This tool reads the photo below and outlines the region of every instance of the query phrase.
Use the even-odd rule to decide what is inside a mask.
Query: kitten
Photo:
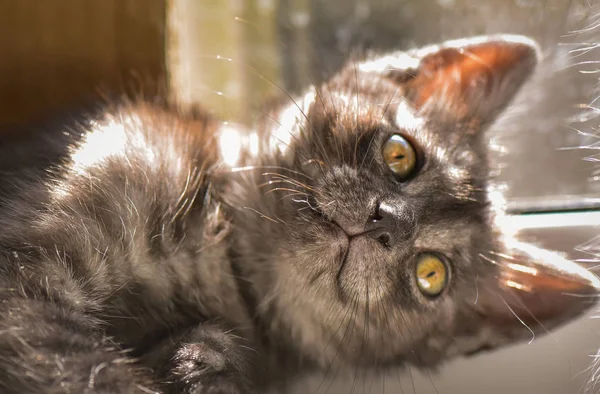
[[[600,282],[589,272],[553,253],[511,239],[495,221],[502,216],[489,197],[485,130],[533,72],[539,55],[535,43],[521,36],[489,36],[451,42],[349,64],[322,86],[310,88],[305,95],[269,113],[251,130],[213,120],[201,113],[188,113],[149,103],[123,103],[81,123],[38,136],[2,142],[2,180],[0,190],[0,391],[4,393],[132,393],[136,392],[249,393],[282,386],[299,373],[334,368],[384,368],[408,363],[432,369],[448,359],[525,340],[579,316],[589,305],[565,293],[595,294]]]

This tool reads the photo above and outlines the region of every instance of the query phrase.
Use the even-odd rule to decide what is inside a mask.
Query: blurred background
[[[521,33],[537,39],[543,49],[543,62],[537,74],[489,133],[496,155],[494,177],[503,187],[511,212],[524,214],[533,225],[523,236],[546,247],[562,251],[590,266],[600,243],[593,241],[600,233],[598,216],[591,212],[600,205],[600,168],[597,163],[599,111],[595,105],[600,57],[600,1],[592,0],[51,0],[0,0],[0,129],[16,130],[59,114],[75,113],[82,104],[123,93],[148,96],[163,95],[178,103],[194,105],[200,103],[225,120],[250,124],[265,99],[286,92],[297,94],[310,84],[322,82],[346,61],[368,53],[403,49],[476,34]],[[531,343],[451,363],[435,374],[421,374],[414,370],[390,371],[385,377],[343,376],[333,373],[298,383],[297,393],[492,393],[571,394],[583,392],[589,373],[586,369],[600,345],[600,322],[588,317]]]

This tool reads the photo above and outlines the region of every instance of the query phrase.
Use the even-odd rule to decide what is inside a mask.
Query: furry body
[[[159,391],[194,393],[250,393],[287,380],[294,374],[315,368],[382,368],[407,362],[431,368],[454,356],[500,346],[528,335],[522,324],[543,321],[549,327],[581,313],[582,308],[563,308],[558,322],[555,302],[539,302],[544,289],[520,297],[503,278],[502,261],[507,259],[529,264],[537,251],[507,249],[495,224],[487,191],[487,145],[483,132],[532,71],[536,56],[534,44],[517,39],[481,38],[350,65],[323,86],[310,89],[304,96],[272,112],[251,131],[195,115],[145,103],[128,103],[101,111],[101,115],[31,140],[2,142],[3,167],[0,212],[0,385],[2,393],[123,393]],[[386,138],[398,131],[415,143],[424,159],[417,176],[401,183],[389,173],[380,153]],[[417,290],[413,270],[415,258],[423,250],[442,254],[451,268],[450,284],[441,296],[429,299]],[[375,237],[365,224],[376,220],[383,205],[393,208],[393,224],[374,229],[387,237]]]

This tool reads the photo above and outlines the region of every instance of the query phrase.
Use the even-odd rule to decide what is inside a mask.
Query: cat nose
[[[364,229],[364,234],[376,240],[385,246],[390,247],[395,245],[401,241],[410,238],[413,226],[412,218],[405,209],[399,209],[385,203],[377,203],[374,212],[368,219]]]

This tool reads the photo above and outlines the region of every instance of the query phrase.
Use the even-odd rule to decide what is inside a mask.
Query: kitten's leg
[[[141,393],[152,393],[148,379],[144,379],[140,370],[126,355],[116,349],[107,338],[103,337],[91,318],[83,314],[71,311],[55,303],[18,297],[0,298],[0,392],[7,394],[50,393],[111,393],[118,394]]]
[[[162,370],[168,381],[172,382],[172,392],[190,394],[250,394],[255,392],[251,378],[252,372],[252,359],[256,354],[252,348],[243,344],[244,340],[216,324],[208,323],[199,326],[179,337],[170,339],[153,352],[146,361],[156,370]]]

